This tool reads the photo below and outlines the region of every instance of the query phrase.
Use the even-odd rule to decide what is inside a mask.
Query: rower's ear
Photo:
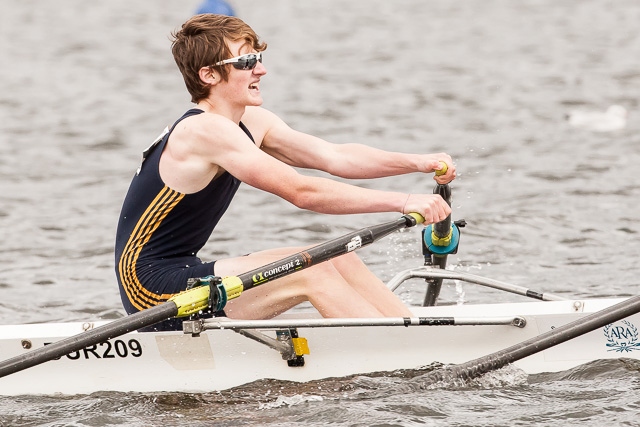
[[[207,66],[200,68],[199,72],[199,76],[201,80],[205,83],[212,85],[216,85],[217,83],[221,81],[221,77],[219,73],[215,69],[214,67]]]

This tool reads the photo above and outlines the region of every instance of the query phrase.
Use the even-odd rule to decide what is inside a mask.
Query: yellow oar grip
[[[225,289],[227,297],[227,300],[231,300],[240,296],[244,289],[243,283],[239,277],[235,276],[229,276],[222,279],[222,283]]]
[[[436,170],[435,173],[436,176],[441,176],[447,173],[448,167],[447,163],[441,161],[442,168],[440,170]]]
[[[173,301],[176,305],[178,309],[178,313],[176,317],[185,317],[199,312],[208,308],[209,304],[210,291],[209,286],[201,286],[180,293],[170,298],[169,301]]]
[[[175,303],[178,309],[178,313],[175,317],[186,317],[209,308],[210,299],[211,297],[210,286],[198,286],[175,295],[168,300]],[[229,300],[239,297],[243,291],[243,284],[240,278],[236,276],[230,276],[222,279],[222,284],[224,288],[223,295],[218,296],[223,300],[223,306]]]
[[[408,213],[408,215],[413,216],[416,221],[417,224],[421,224],[425,222],[425,219],[421,214],[413,212],[412,213]]]

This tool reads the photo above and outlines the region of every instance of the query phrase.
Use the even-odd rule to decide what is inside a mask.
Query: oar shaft
[[[451,232],[451,221],[452,223],[451,215],[448,215],[445,219],[433,225],[433,231],[437,238],[444,238],[448,236]],[[435,194],[439,194],[445,201],[451,207],[451,200],[452,194],[450,186],[447,184],[437,184],[433,192]]]
[[[243,274],[223,279],[222,284],[224,292],[217,287],[201,286],[176,295],[167,302],[60,341],[13,358],[0,362],[0,377],[5,376],[65,355],[84,348],[173,317],[185,317],[204,309],[208,308],[212,298],[217,309],[223,308],[227,299],[238,297],[242,291],[329,259],[349,252],[371,243],[397,230],[425,222],[419,214],[412,213],[405,215],[394,221],[366,228],[316,246],[281,260]],[[211,289],[216,289],[216,293],[212,296]],[[233,292],[229,293],[227,287],[233,288]]]
[[[432,244],[440,246],[441,245],[447,246],[451,242],[452,232],[452,218],[450,213],[445,219],[432,225],[432,231],[431,236],[425,236],[431,239]],[[439,296],[443,280],[436,278],[428,282],[423,302],[423,306],[434,306]],[[440,254],[432,253],[425,257],[425,264],[445,270],[447,264],[448,254]],[[439,194],[450,207],[452,194],[449,184],[437,184],[432,193]]]
[[[44,347],[32,350],[24,354],[0,362],[0,377],[14,373],[60,357],[70,353],[144,327],[176,316],[178,309],[175,303],[168,302],[114,321],[109,323],[53,343]]]
[[[509,364],[577,337],[640,312],[640,296],[635,296],[607,308],[588,315],[582,318],[505,349],[477,359],[445,369],[431,372],[425,379],[424,385],[429,385],[450,378],[456,378],[471,379],[493,370],[499,369]]]
[[[416,214],[407,214],[393,221],[365,228],[323,243],[285,258],[236,276],[242,281],[243,291],[273,280],[347,253],[372,243],[393,232],[404,228],[411,227],[422,221]],[[232,297],[240,296],[237,294]]]
[[[444,238],[450,234],[451,230],[451,215],[448,215],[445,219],[433,225],[433,231],[437,238]],[[437,184],[432,192],[435,194],[439,194],[445,201],[451,207],[451,195],[452,193],[449,184]],[[448,166],[445,162],[441,162],[442,168],[434,173],[436,176],[440,176],[446,174]]]

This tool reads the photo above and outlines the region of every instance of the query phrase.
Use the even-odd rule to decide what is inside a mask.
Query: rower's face
[[[235,103],[245,106],[260,106],[263,102],[260,90],[260,80],[267,72],[261,61],[256,61],[254,68],[244,69],[238,69],[231,64],[227,66],[229,70],[226,92],[227,99]],[[234,57],[257,52],[243,41],[230,43],[229,47]]]

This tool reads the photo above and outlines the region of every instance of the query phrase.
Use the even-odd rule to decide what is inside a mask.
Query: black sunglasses
[[[241,70],[251,70],[255,68],[258,62],[262,63],[262,52],[256,53],[251,53],[228,59],[218,62],[212,66],[218,66],[228,64],[232,64],[234,68]]]

